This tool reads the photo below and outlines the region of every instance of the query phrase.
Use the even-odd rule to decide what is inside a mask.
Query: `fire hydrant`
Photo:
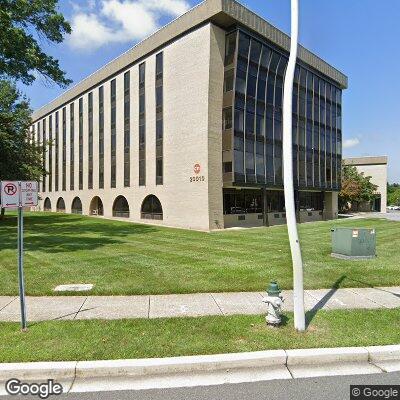
[[[266,319],[267,324],[275,326],[279,325],[281,322],[282,307],[284,300],[281,295],[281,291],[276,281],[271,281],[267,289],[267,294],[269,295],[262,300],[268,305],[268,309]]]

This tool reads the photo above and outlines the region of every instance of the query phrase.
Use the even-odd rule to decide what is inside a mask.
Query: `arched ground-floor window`
[[[44,202],[44,211],[51,211],[51,202],[49,198],[47,197]]]
[[[59,212],[60,212],[64,213],[65,211],[65,203],[63,198],[61,197],[60,197],[57,202],[56,207],[56,211]]]
[[[162,206],[159,200],[156,196],[152,195],[148,195],[144,200],[142,204],[141,211],[141,218],[143,219],[147,219],[162,220],[163,218],[163,211]]]
[[[100,215],[100,216],[104,215],[104,212],[102,200],[97,196],[96,196],[91,200],[90,207],[90,214],[93,215]]]
[[[129,218],[129,205],[125,197],[123,196],[118,196],[115,200],[113,206],[113,216],[116,217]]]
[[[71,210],[72,213],[77,214],[82,214],[82,203],[79,197],[75,197],[72,203]]]

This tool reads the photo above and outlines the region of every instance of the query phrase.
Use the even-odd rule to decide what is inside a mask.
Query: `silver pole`
[[[18,208],[18,265],[19,287],[20,302],[21,312],[21,326],[23,331],[27,331],[26,310],[25,296],[24,279],[23,252],[23,209],[21,205]]]
[[[285,207],[287,222],[288,233],[292,258],[293,270],[294,316],[294,326],[299,331],[305,331],[305,326],[304,294],[303,275],[303,265],[300,245],[297,228],[296,215],[294,196],[293,173],[292,142],[292,101],[294,76],[297,58],[298,38],[298,31],[299,7],[298,0],[291,0],[291,38],[290,55],[286,72],[284,84],[283,119],[283,155]]]

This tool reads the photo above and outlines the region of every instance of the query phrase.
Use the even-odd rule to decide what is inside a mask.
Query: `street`
[[[125,400],[129,399],[148,400],[238,400],[246,399],[259,400],[292,400],[305,399],[344,400],[350,398],[350,385],[400,385],[400,372],[380,374],[372,375],[340,376],[282,380],[264,381],[252,383],[229,384],[225,385],[171,389],[136,391],[117,391],[89,393],[74,393],[60,396],[59,400]]]

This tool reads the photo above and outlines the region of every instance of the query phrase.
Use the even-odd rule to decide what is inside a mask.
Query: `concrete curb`
[[[262,380],[299,378],[304,377],[372,373],[400,371],[400,345],[336,348],[297,349],[291,350],[275,350],[241,353],[144,359],[61,362],[11,363],[0,364],[0,384],[11,378],[17,378],[23,381],[43,382],[50,378],[67,383],[66,391],[78,392],[91,391],[152,388],[193,386]]]
[[[207,372],[226,369],[268,367],[285,365],[286,361],[286,354],[284,350],[273,350],[267,351],[223,354],[203,356],[190,356],[148,359],[124,360],[96,361],[86,361],[78,362],[76,368],[76,378],[82,378],[104,377],[117,376],[135,376],[188,373],[207,371]]]

